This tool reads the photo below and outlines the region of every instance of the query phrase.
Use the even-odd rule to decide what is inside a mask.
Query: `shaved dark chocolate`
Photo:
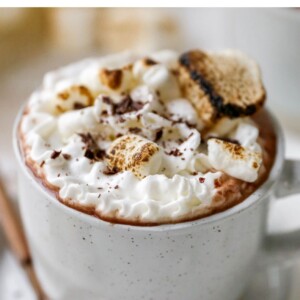
[[[114,104],[114,106],[113,110],[114,114],[124,114],[129,112],[136,111],[140,110],[144,105],[144,103],[137,101],[133,101],[131,97],[128,95],[123,98],[123,99],[120,103]]]
[[[73,109],[76,110],[82,109],[87,107],[87,106],[79,102],[75,102],[73,106]]]
[[[174,149],[167,153],[169,155],[177,157],[183,155],[182,151],[181,153],[180,151],[177,147],[176,149]]]
[[[162,128],[160,129],[156,132],[154,141],[156,142],[160,140],[163,134],[163,129]]]
[[[141,132],[141,129],[137,127],[132,127],[134,128],[129,128],[129,132],[135,134],[137,134]]]
[[[54,150],[51,155],[51,159],[56,159],[58,156],[59,158],[59,156],[61,153],[61,151],[58,151]]]
[[[114,168],[106,168],[103,172],[103,174],[108,175],[114,175],[118,173],[119,171],[120,170],[116,167],[112,167]]]
[[[91,160],[94,159],[94,155],[93,151],[89,150],[91,149],[86,149],[85,153],[84,154],[85,157]]]
[[[216,92],[213,87],[211,83],[205,78],[205,74],[203,74],[198,70],[196,70],[193,64],[193,58],[190,52],[185,52],[187,53],[182,54],[179,59],[179,63],[187,70],[191,79],[198,84],[201,89],[207,96],[212,105],[215,109],[216,116],[218,117],[226,116],[230,118],[237,118],[243,116],[249,116],[254,114],[257,109],[255,105],[250,105],[244,108],[238,105],[230,103],[224,103],[223,97]]]
[[[71,159],[71,155],[66,153],[64,153],[61,155],[65,158],[63,159],[70,160]]]

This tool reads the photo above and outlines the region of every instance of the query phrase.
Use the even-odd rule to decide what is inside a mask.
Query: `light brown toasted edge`
[[[211,126],[218,119],[224,117],[235,118],[252,115],[262,107],[265,101],[266,93],[262,83],[260,69],[256,63],[245,55],[238,51],[229,50],[218,53],[209,53],[199,50],[193,50],[182,54],[179,58],[178,67],[178,79],[183,95],[193,104],[206,127]]]

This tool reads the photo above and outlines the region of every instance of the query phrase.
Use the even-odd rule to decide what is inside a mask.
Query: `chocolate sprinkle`
[[[137,101],[133,101],[131,97],[128,95],[124,97],[124,98],[120,103],[114,104],[113,109],[113,113],[116,114],[124,114],[129,112],[141,110],[140,109],[145,105],[141,102]]]
[[[59,156],[61,153],[61,151],[58,151],[54,150],[51,155],[51,159],[56,159],[58,156],[59,158]]]
[[[99,160],[101,160],[105,158],[106,156],[106,151],[102,149],[96,149],[94,153],[96,158]]]
[[[87,107],[87,106],[79,102],[75,102],[73,106],[74,110],[77,110],[82,109]]]
[[[180,152],[181,151],[177,148],[172,150],[168,153],[166,154],[171,155],[177,157],[182,155],[184,153]]]
[[[119,171],[120,170],[116,167],[111,168],[113,169],[109,168],[108,168],[102,172],[104,173],[102,174],[109,175],[114,175],[118,173]]]
[[[126,113],[140,110],[144,105],[145,104],[139,101],[133,101],[130,95],[125,95],[123,99],[118,103],[114,103],[112,99],[111,98],[107,96],[103,96],[102,99],[104,103],[110,105],[112,108],[112,114],[115,115],[121,115]]]
[[[200,177],[199,180],[200,183],[204,183],[205,182],[205,178],[204,177]]]
[[[64,159],[69,160],[71,159],[71,155],[66,153],[61,154],[63,155]]]
[[[93,158],[94,160],[94,155],[93,151],[89,150],[91,149],[86,149],[85,153],[84,154],[85,157],[92,160]]]
[[[137,134],[141,132],[141,129],[137,127],[132,127],[134,128],[129,128],[129,132],[132,133]]]
[[[163,134],[163,129],[161,129],[163,128],[159,129],[156,133],[154,141],[156,142],[160,140]]]
[[[90,147],[96,145],[96,144],[91,134],[89,133],[78,133],[78,134],[81,138],[82,142],[86,144],[86,146]]]

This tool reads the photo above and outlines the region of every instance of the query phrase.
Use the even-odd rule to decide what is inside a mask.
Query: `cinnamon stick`
[[[47,299],[39,283],[34,271],[28,246],[19,218],[18,218],[14,209],[12,203],[7,194],[3,183],[0,178],[0,221],[5,235],[11,249],[17,259],[25,271],[30,281],[38,299],[41,300]]]

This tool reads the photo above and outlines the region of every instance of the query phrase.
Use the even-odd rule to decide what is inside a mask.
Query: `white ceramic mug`
[[[243,202],[223,212],[199,220],[176,224],[146,227],[112,224],[72,209],[62,204],[37,181],[26,166],[19,150],[16,129],[20,119],[20,114],[16,122],[14,137],[14,147],[19,166],[19,200],[22,218],[38,278],[50,299],[59,299],[136,300],[149,299],[156,300],[230,300],[237,299],[242,293],[253,273],[265,235],[265,226],[270,198],[274,190],[274,184],[280,182],[277,186],[283,195],[288,193],[284,180],[294,178],[290,182],[295,188],[300,186],[299,162],[284,161],[284,143],[282,133],[276,121],[272,120],[277,134],[277,155],[268,180],[262,186]]]

